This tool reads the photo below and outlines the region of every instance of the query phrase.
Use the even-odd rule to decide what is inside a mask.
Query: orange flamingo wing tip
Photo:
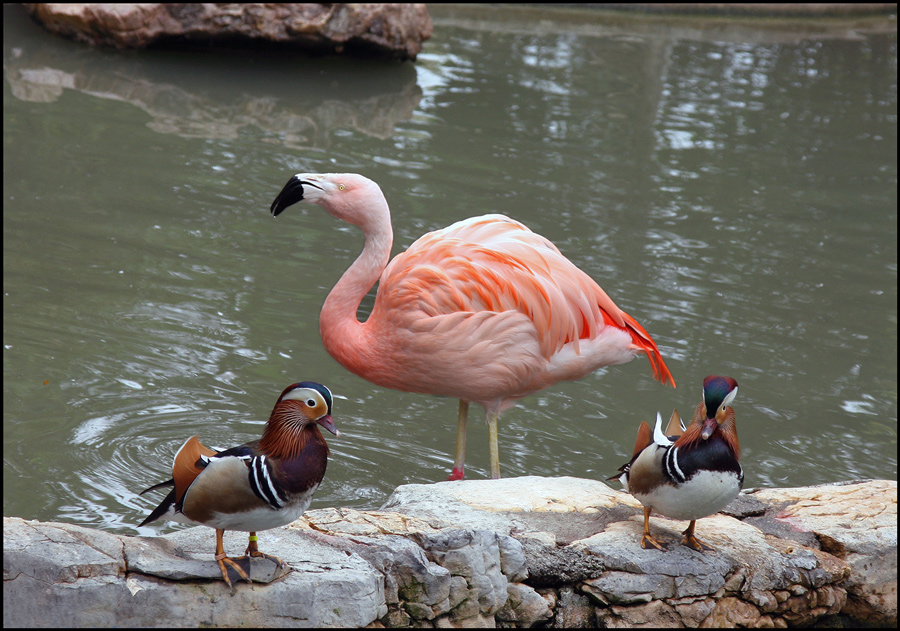
[[[655,342],[643,327],[632,317],[626,313],[622,312],[626,322],[627,328],[632,336],[634,347],[641,351],[646,353],[650,362],[655,378],[662,383],[670,385],[676,389],[675,381],[662,356]]]
[[[665,385],[667,384],[675,388],[677,387],[670,371],[664,361],[661,354],[655,346],[652,353],[648,351],[648,355],[651,359],[651,363],[653,367],[655,378]]]

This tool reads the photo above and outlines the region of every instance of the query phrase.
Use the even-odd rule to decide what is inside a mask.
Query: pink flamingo
[[[484,406],[489,430],[491,478],[500,478],[497,424],[499,414],[520,399],[563,380],[576,380],[601,367],[629,362],[640,352],[647,354],[657,380],[676,385],[654,341],[640,324],[617,306],[597,283],[563,256],[551,242],[509,217],[493,214],[470,218],[426,234],[388,264],[393,237],[389,207],[378,184],[358,174],[297,174],[289,180],[270,207],[275,216],[299,200],[318,204],[335,217],[361,228],[365,236],[365,247],[325,299],[320,316],[320,332],[326,351],[348,370],[377,385],[405,391],[449,396],[460,399],[455,460],[449,480],[463,479],[468,405],[470,401]],[[381,279],[372,312],[365,322],[358,322],[356,312],[365,294]]]

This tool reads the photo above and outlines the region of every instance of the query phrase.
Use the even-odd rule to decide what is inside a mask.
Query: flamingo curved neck
[[[393,235],[389,219],[366,233],[365,246],[355,261],[344,273],[326,298],[320,314],[320,332],[325,349],[345,367],[357,374],[369,363],[369,355],[374,352],[366,323],[357,320],[357,310],[366,294],[376,282],[389,261]]]

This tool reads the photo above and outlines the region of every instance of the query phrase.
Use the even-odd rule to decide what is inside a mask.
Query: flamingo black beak
[[[315,186],[315,184],[309,181],[301,179],[300,175],[294,175],[285,185],[281,191],[276,197],[271,206],[271,213],[276,217],[288,207],[304,199],[304,185],[311,186]]]

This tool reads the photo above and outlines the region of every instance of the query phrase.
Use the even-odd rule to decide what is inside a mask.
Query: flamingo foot
[[[462,465],[458,466],[455,466],[452,470],[450,474],[447,479],[449,481],[455,481],[464,479],[464,469]]]

